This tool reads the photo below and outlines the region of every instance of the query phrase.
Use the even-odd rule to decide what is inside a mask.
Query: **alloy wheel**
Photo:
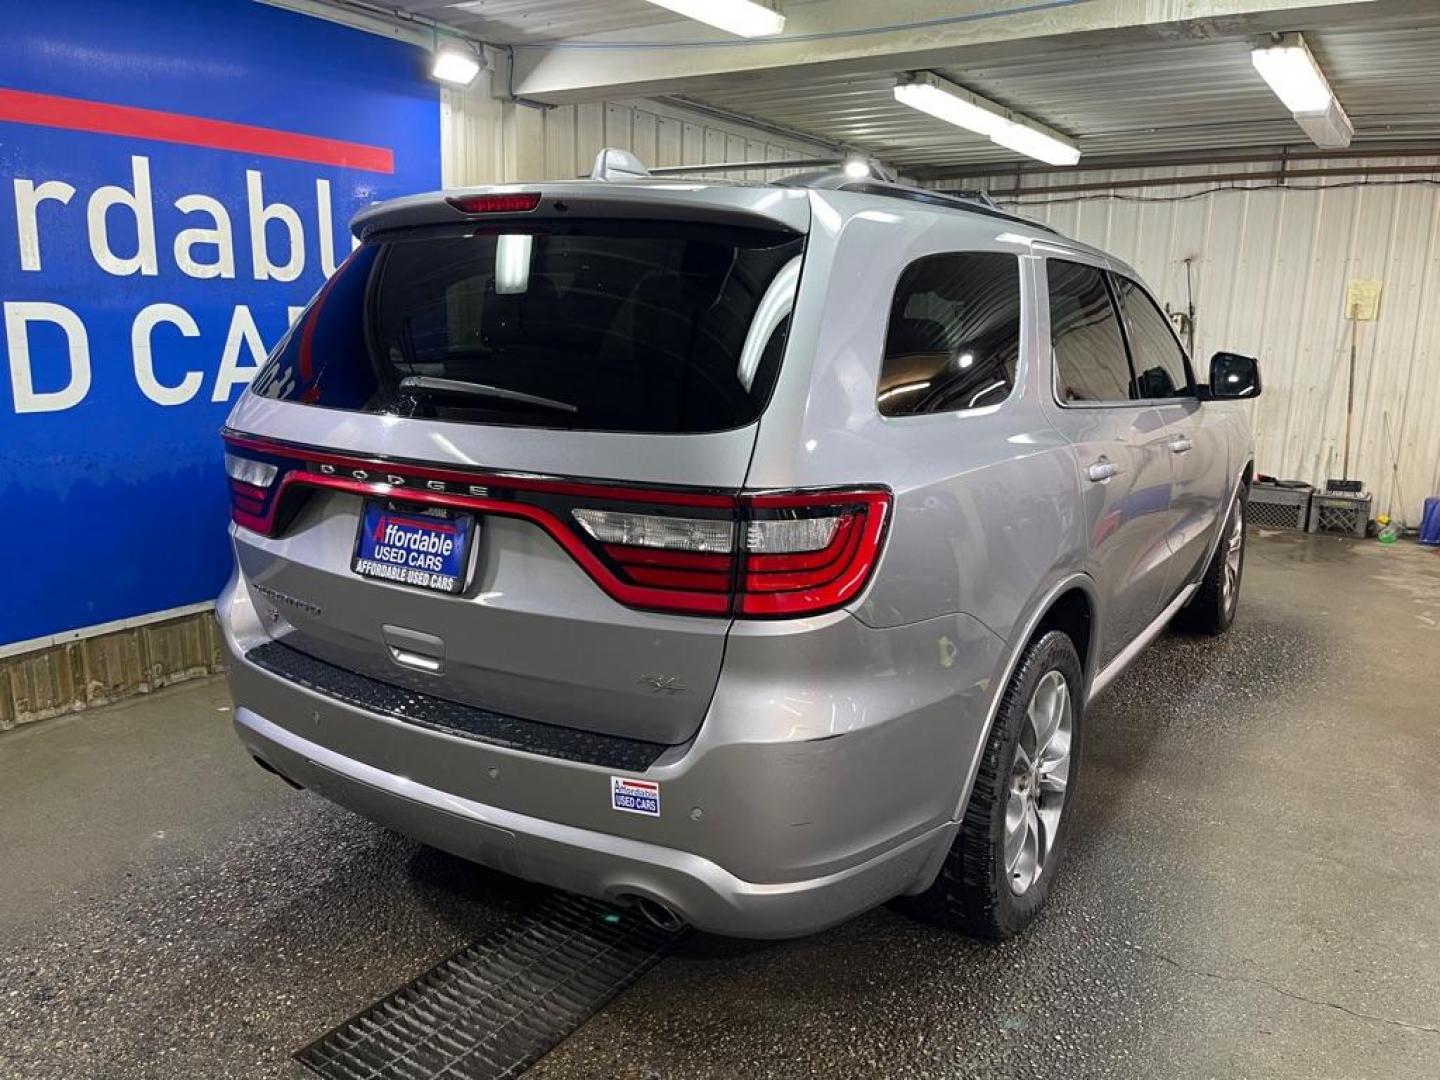
[[[1073,706],[1068,682],[1059,670],[1050,670],[1040,679],[1028,704],[1012,764],[1005,818],[1004,855],[1006,874],[1015,895],[1022,895],[1040,878],[1053,848],[1064,806],[1070,770],[1073,723]]]
[[[1225,547],[1222,586],[1222,598],[1227,614],[1234,607],[1237,597],[1244,542],[1244,520],[1242,507],[1238,502],[1232,515],[1225,540]]]

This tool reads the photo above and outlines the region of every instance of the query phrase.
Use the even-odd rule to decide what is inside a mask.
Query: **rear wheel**
[[[1243,575],[1245,551],[1245,521],[1246,501],[1243,490],[1235,500],[1222,528],[1220,541],[1195,596],[1180,614],[1179,621],[1182,627],[1203,633],[1217,635],[1226,631],[1232,623],[1237,609]]]
[[[1027,647],[1005,692],[988,739],[960,831],[935,883],[924,893],[901,903],[911,914],[978,936],[1007,939],[1031,922],[1045,902],[1063,853],[1080,754],[1083,713],[1083,679],[1080,661],[1070,637],[1051,630]]]

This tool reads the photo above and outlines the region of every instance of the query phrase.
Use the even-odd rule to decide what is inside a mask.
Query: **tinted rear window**
[[[790,234],[678,225],[610,223],[389,240],[357,249],[288,334],[252,385],[263,396],[332,408],[465,422],[633,432],[687,433],[730,429],[757,420],[773,387],[786,341],[788,300],[772,295],[763,326],[754,319],[767,290],[793,293],[794,272],[776,278],[802,251],[803,239]]]
[[[1014,385],[1019,352],[1021,307],[1018,258],[1007,253],[969,252],[926,256],[909,265],[901,276],[893,299],[876,399],[878,411],[885,417],[976,409],[1000,403],[1009,396]]]

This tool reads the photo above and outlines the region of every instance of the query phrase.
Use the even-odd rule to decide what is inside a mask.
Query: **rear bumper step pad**
[[[642,773],[668,748],[663,744],[592,732],[500,714],[409,689],[340,668],[276,641],[250,648],[244,658],[265,671],[352,706],[408,723],[505,748],[598,766]]]
[[[518,1076],[650,968],[687,932],[661,930],[632,910],[619,910],[591,899],[556,892],[535,911],[460,952],[298,1052],[295,1059],[325,1080],[494,1080]]]

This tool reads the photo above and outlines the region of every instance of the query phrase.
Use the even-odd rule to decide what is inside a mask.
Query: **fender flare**
[[[952,821],[960,821],[963,817],[1002,698],[1023,653],[1038,627],[1060,596],[1076,588],[1085,593],[1093,611],[1093,628],[1087,656],[1081,658],[1087,691],[1094,676],[1100,639],[1098,628],[1103,610],[1096,584],[1088,574],[1076,571],[1063,577],[1042,594],[1041,599],[1031,606],[1030,613],[1020,625],[1022,629],[1009,647],[1000,676],[996,681],[983,725],[967,768]]]

